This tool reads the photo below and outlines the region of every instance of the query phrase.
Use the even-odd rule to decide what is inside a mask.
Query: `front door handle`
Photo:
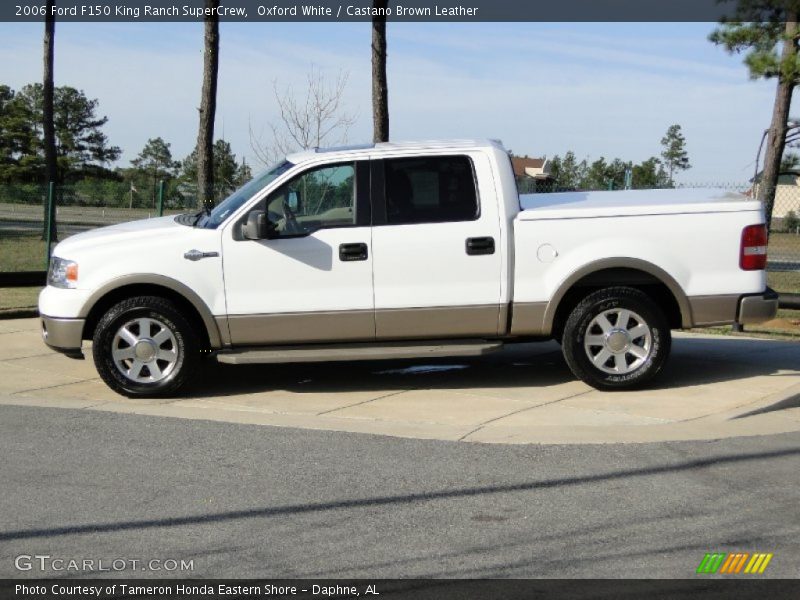
[[[495,242],[493,237],[475,237],[466,239],[466,253],[469,255],[490,255],[495,253]]]
[[[344,262],[361,261],[367,260],[368,256],[368,249],[366,243],[346,243],[339,246],[339,259]]]
[[[200,251],[196,249],[192,249],[184,253],[184,258],[191,261],[198,261],[204,258],[215,257],[219,256],[219,252],[206,252]]]

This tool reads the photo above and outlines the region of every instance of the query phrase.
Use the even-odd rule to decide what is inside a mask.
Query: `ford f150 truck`
[[[176,394],[189,381],[205,356],[230,364],[479,355],[511,343],[553,339],[560,341],[567,364],[576,376],[599,389],[624,389],[645,384],[660,371],[670,351],[671,329],[768,320],[777,312],[777,295],[766,287],[766,226],[761,204],[738,194],[717,190],[662,190],[519,195],[508,153],[498,141],[457,141],[385,144],[300,152],[287,157],[207,212],[143,220],[98,229],[70,237],[57,245],[39,304],[44,342],[70,356],[82,356],[82,340],[92,340],[93,359],[103,380],[117,392],[132,397]]]

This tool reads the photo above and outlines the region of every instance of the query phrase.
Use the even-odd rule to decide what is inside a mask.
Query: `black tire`
[[[100,320],[94,332],[92,353],[97,371],[105,383],[116,392],[131,398],[164,397],[176,395],[193,378],[200,362],[201,346],[198,336],[190,323],[170,300],[156,296],[139,296],[126,299],[111,307]],[[121,334],[132,332],[141,338],[136,345],[127,343]],[[129,350],[135,356],[123,361],[115,361],[114,350],[120,355]],[[175,358],[171,361],[159,359],[162,353],[171,355],[173,350]],[[140,361],[137,353],[137,344],[142,346],[141,351],[146,356]],[[167,338],[164,342],[152,341],[162,335]],[[121,371],[129,365],[128,376]],[[141,326],[147,326],[148,332],[142,332]],[[162,330],[168,330],[168,334],[161,334]],[[138,377],[132,374],[137,369]],[[148,352],[154,353],[150,359]]]
[[[599,290],[589,295],[580,302],[571,313],[564,327],[562,349],[567,363],[574,375],[596,389],[605,390],[635,389],[643,386],[650,381],[659,373],[668,357],[671,346],[671,334],[668,322],[662,309],[647,295],[641,291],[630,287],[612,287]],[[592,340],[604,340],[604,344],[591,344]],[[618,324],[619,318],[627,317],[626,323]],[[606,353],[609,358],[603,363]],[[609,324],[613,327],[607,332]],[[617,322],[612,321],[616,316]]]

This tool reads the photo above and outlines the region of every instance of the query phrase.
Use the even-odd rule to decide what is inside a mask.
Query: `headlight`
[[[59,288],[76,288],[78,277],[78,263],[53,256],[51,259],[48,275],[47,284]]]

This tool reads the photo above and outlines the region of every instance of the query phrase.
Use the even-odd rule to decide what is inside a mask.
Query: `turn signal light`
[[[65,271],[66,276],[66,280],[71,282],[76,283],[78,279],[78,265],[74,263],[67,265]]]
[[[767,229],[765,224],[746,226],[742,231],[740,254],[740,268],[744,270],[762,270],[766,268],[767,262]]]

